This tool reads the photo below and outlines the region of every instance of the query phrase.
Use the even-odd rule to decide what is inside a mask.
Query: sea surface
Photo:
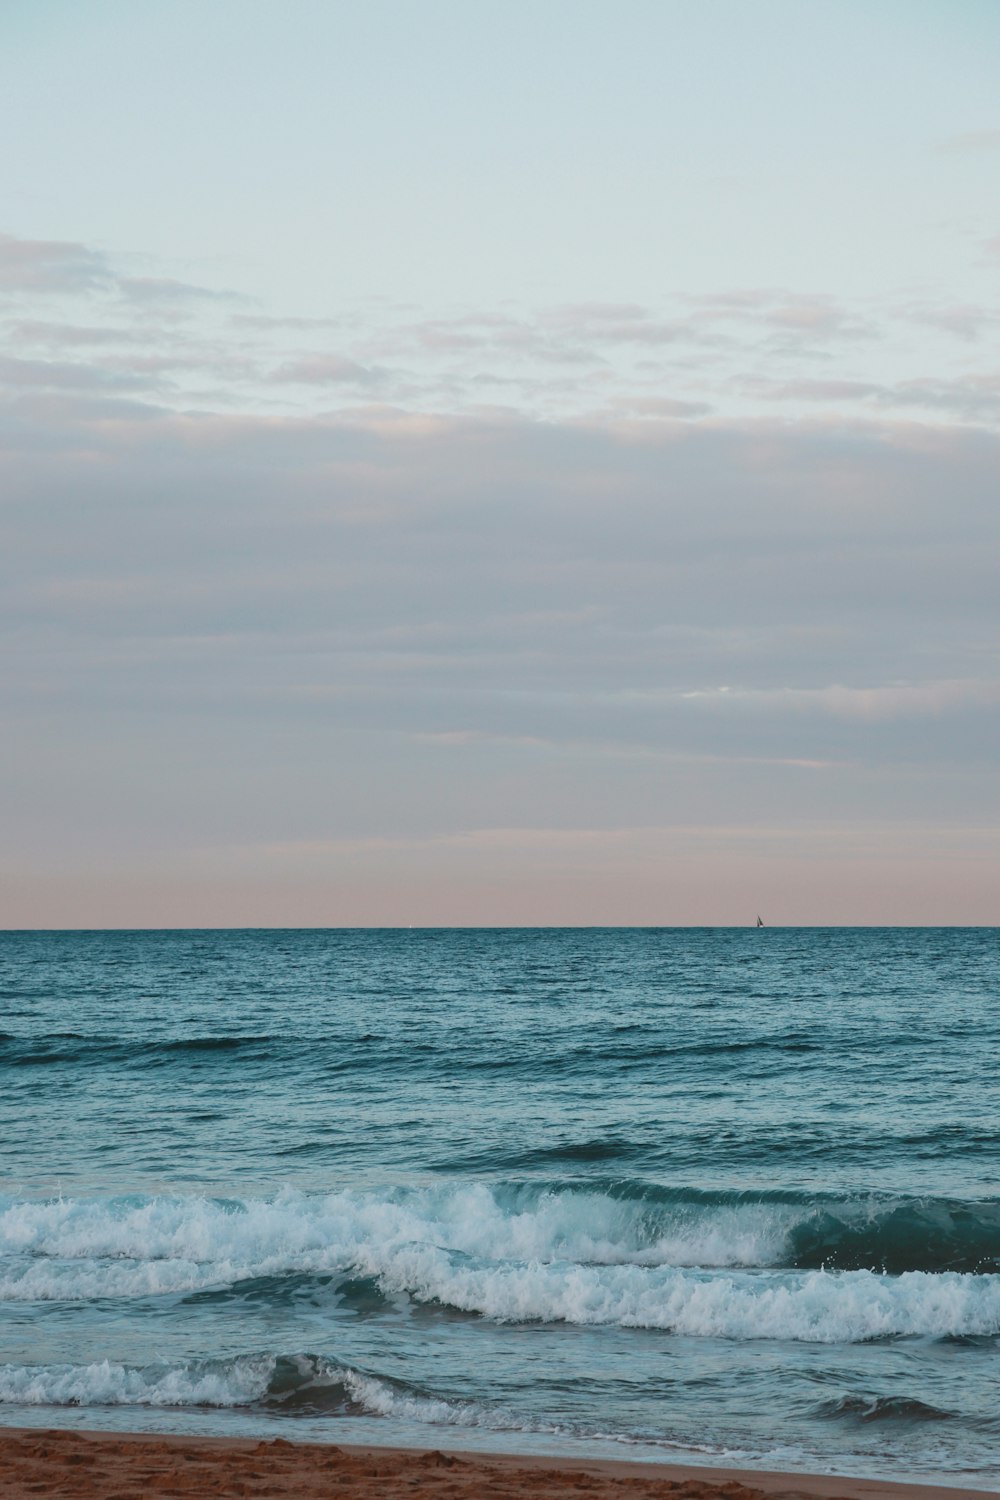
[[[0,933],[0,1422],[614,1456],[920,1478],[1000,1490],[1000,933],[992,929],[640,929]]]

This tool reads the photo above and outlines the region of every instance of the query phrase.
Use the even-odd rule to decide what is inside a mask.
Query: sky
[[[663,924],[996,924],[1000,894],[1000,8],[991,0],[193,0],[5,0],[0,10],[0,743],[0,927]]]

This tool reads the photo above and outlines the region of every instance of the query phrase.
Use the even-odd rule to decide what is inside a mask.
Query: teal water
[[[575,930],[4,933],[0,944],[0,1422],[276,1435],[336,1440],[583,1453],[918,1477],[1000,1488],[1000,935],[994,930]]]

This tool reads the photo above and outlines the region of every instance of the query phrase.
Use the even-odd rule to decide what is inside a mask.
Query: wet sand
[[[671,1500],[761,1500],[764,1496],[828,1500],[982,1500],[985,1491],[827,1476],[710,1469],[639,1463],[563,1460],[541,1457],[355,1447],[270,1441],[13,1429],[0,1429],[0,1498],[7,1500],[45,1495],[80,1497],[84,1500],[143,1500],[144,1496],[257,1497],[261,1500],[310,1500],[337,1496],[345,1500],[505,1500]]]

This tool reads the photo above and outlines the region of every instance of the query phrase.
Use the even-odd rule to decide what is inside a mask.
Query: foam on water
[[[320,1412],[330,1416],[363,1413],[379,1417],[392,1417],[419,1424],[480,1427],[499,1432],[525,1430],[526,1423],[504,1409],[491,1409],[471,1401],[449,1401],[409,1388],[405,1383],[364,1372],[321,1356],[301,1354],[286,1356],[258,1355],[238,1357],[227,1361],[199,1361],[173,1366],[132,1367],[107,1361],[84,1365],[0,1366],[0,1404],[27,1406],[144,1406],[222,1408],[256,1406],[293,1412]],[[555,1423],[526,1424],[532,1431],[556,1433],[561,1430]]]
[[[1000,1278],[916,1272],[893,1278],[869,1272],[741,1273],[718,1275],[668,1268],[621,1267],[599,1268],[566,1264],[474,1267],[453,1264],[439,1252],[416,1249],[399,1251],[395,1266],[381,1274],[388,1288],[502,1321],[546,1321],[656,1329],[693,1336],[747,1340],[772,1339],[829,1343],[858,1342],[896,1336],[990,1336],[1000,1333]]]
[[[161,1296],[306,1273],[373,1278],[382,1290],[506,1322],[538,1321],[660,1329],[693,1336],[851,1343],[897,1336],[990,1336],[1000,1333],[1000,1276],[950,1272],[803,1271],[780,1266],[802,1210],[787,1204],[714,1205],[692,1221],[688,1204],[678,1208],[588,1192],[493,1191],[481,1184],[445,1188],[233,1201],[175,1197],[7,1203],[0,1215],[0,1297],[11,1302]]]
[[[226,1361],[198,1361],[172,1366],[133,1367],[106,1361],[86,1365],[0,1366],[0,1407],[112,1407],[229,1410],[244,1408],[296,1416],[347,1417],[365,1416],[400,1423],[413,1428],[442,1426],[495,1434],[523,1434],[575,1440],[590,1438],[629,1445],[638,1444],[705,1455],[719,1454],[710,1445],[625,1433],[610,1433],[570,1423],[527,1418],[501,1406],[490,1406],[470,1400],[448,1400],[408,1386],[405,1382],[358,1370],[326,1357],[303,1353],[285,1356],[263,1355],[242,1356]]]
[[[109,1405],[235,1407],[248,1405],[264,1398],[276,1364],[272,1357],[264,1357],[176,1366],[130,1367],[105,1360],[85,1365],[60,1364],[49,1366],[0,1365],[0,1403],[27,1406]]]
[[[90,1259],[125,1256],[146,1261],[167,1260],[257,1267],[257,1274],[294,1265],[315,1270],[348,1264],[356,1245],[428,1242],[468,1254],[527,1261],[565,1259],[596,1264],[763,1265],[779,1263],[796,1215],[786,1206],[767,1204],[719,1205],[706,1210],[648,1203],[592,1191],[542,1191],[526,1184],[505,1189],[474,1183],[419,1190],[398,1189],[366,1194],[347,1191],[309,1198],[287,1192],[274,1199],[220,1200],[187,1197],[99,1200],[60,1199],[35,1202],[0,1198],[0,1252]]]
[[[708,1195],[692,1190],[667,1190],[625,1180],[607,1188],[464,1182],[420,1189],[404,1188],[307,1196],[289,1192],[274,1197],[224,1200],[185,1196],[28,1200],[0,1194],[0,1253],[94,1259],[126,1256],[148,1262],[166,1260],[219,1265],[225,1279],[233,1269],[335,1268],[349,1262],[355,1245],[425,1242],[471,1255],[526,1261],[562,1261],[614,1265],[990,1271],[1000,1267],[1000,1202],[831,1196]]]

